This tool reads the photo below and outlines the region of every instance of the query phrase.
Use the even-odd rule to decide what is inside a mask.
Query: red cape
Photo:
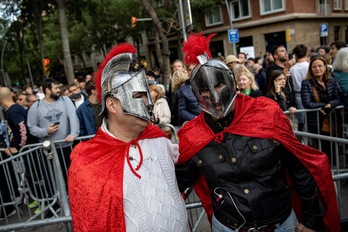
[[[285,115],[274,101],[263,97],[256,98],[252,98],[238,94],[235,101],[235,115],[232,123],[221,133],[215,134],[205,122],[203,112],[195,119],[185,124],[183,128],[178,132],[179,140],[179,148],[180,154],[178,164],[184,163],[208,144],[212,140],[221,140],[224,132],[245,136],[277,140],[298,158],[311,173],[318,186],[320,192],[319,196],[324,205],[325,213],[324,217],[325,231],[340,231],[339,218],[335,191],[330,166],[327,157],[324,153],[305,145],[301,144],[294,135],[289,121]],[[211,221],[212,209],[212,205],[208,187],[204,177],[202,175],[195,187],[196,193],[201,199],[203,205]],[[300,222],[302,217],[298,210],[294,207]]]
[[[111,231],[126,232],[123,207],[123,181],[124,163],[130,144],[143,139],[162,137],[166,136],[162,130],[150,123],[143,131],[136,140],[126,143],[110,136],[100,129],[92,140],[79,143],[74,149],[71,154],[71,164],[68,174],[68,180],[69,198],[71,209],[74,230],[75,232],[84,231],[94,232],[107,231]]]

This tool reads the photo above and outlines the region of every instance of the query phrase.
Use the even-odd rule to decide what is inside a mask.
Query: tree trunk
[[[58,0],[59,14],[59,20],[61,35],[62,41],[62,45],[64,60],[64,69],[68,84],[72,84],[74,80],[74,74],[72,62],[70,49],[69,42],[67,24],[67,20],[65,10],[65,0]]]
[[[160,40],[159,35],[157,31],[155,31],[155,48],[156,54],[161,72],[162,73],[164,72],[163,67],[163,58],[162,56],[160,44]]]
[[[161,70],[163,70],[163,84],[168,88],[170,81],[170,60],[169,58],[170,54],[169,47],[169,43],[166,35],[162,27],[161,22],[158,18],[155,10],[148,0],[141,0],[142,3],[144,7],[149,14],[152,19],[155,26],[157,32],[158,32],[161,39],[162,45],[162,47],[163,67],[161,67]]]
[[[44,72],[43,61],[45,57],[44,52],[44,44],[42,26],[42,15],[41,17],[42,11],[42,1],[37,1],[35,1],[37,0],[33,1],[35,8],[35,21],[37,28],[39,41],[40,47],[40,59],[41,75],[42,75],[41,82],[43,82],[46,77],[44,76]],[[38,2],[39,2],[39,6],[38,3]]]

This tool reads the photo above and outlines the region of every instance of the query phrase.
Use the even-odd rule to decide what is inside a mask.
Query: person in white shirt
[[[290,69],[290,74],[292,78],[291,78],[293,82],[293,89],[295,100],[297,107],[297,109],[304,109],[301,98],[301,85],[302,81],[305,77],[307,75],[308,71],[309,64],[307,56],[308,54],[308,49],[305,45],[301,44],[298,45],[297,44],[293,50],[294,57],[295,55],[296,62]],[[303,131],[303,129],[305,121],[305,113],[301,112],[303,113],[297,113],[298,125],[298,129],[299,131]]]

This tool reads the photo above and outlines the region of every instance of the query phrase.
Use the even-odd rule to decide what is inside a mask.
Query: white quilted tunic
[[[141,167],[137,172],[142,177],[139,179],[133,174],[125,159],[123,189],[125,218],[126,228],[128,232],[149,232],[162,231],[160,232],[170,231],[174,232],[189,231],[185,204],[178,189],[175,174],[174,164],[177,160],[178,156],[178,148],[176,144],[172,144],[167,138],[160,138],[140,140],[139,144],[141,148],[143,156],[143,163]],[[138,147],[131,147],[129,154],[134,170],[138,164],[140,159]]]

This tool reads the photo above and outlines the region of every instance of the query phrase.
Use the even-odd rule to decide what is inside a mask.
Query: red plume
[[[101,92],[102,94],[101,87],[101,83],[102,73],[107,63],[115,56],[119,54],[126,53],[136,53],[136,48],[132,45],[128,43],[122,43],[118,45],[117,45],[114,47],[112,49],[107,55],[103,62],[100,64],[98,69],[95,74],[96,79],[95,84],[96,82],[96,88],[98,92],[98,98],[101,102]]]
[[[202,32],[199,33],[195,35],[195,34],[191,32],[190,35],[187,40],[183,44],[183,52],[186,52],[184,60],[186,64],[199,64],[197,57],[198,56],[203,54],[206,53],[211,60],[212,57],[209,48],[210,39],[217,34],[211,34],[206,37],[202,35]]]

